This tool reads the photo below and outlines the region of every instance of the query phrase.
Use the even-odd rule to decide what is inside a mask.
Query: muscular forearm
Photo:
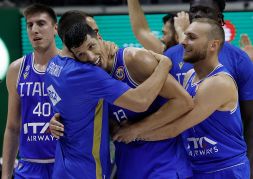
[[[164,127],[153,129],[155,130],[145,132],[138,135],[137,139],[148,141],[156,141],[163,140],[177,136],[176,133],[177,132],[174,132],[170,125],[167,125],[163,126]]]
[[[170,67],[170,62],[167,60],[161,60],[155,70],[151,76],[140,85],[137,87],[140,93],[138,94],[142,95],[139,97],[143,99],[147,98],[146,99],[147,106],[148,108],[157,96],[162,88],[166,79],[167,79],[167,73]]]
[[[128,8],[130,19],[131,24],[132,28],[134,34],[138,40],[144,47],[145,48],[149,50],[152,50],[157,53],[162,54],[164,50],[164,47],[161,41],[153,35],[149,27],[143,11],[140,5],[140,4],[139,0],[128,0]]]
[[[163,126],[159,128],[157,128],[151,131],[148,131],[137,136],[138,139],[141,139],[147,141],[154,141],[163,140],[175,137],[182,133],[184,131],[190,127],[188,126],[194,126],[191,124],[187,124],[186,120],[180,120],[178,119],[174,121]]]
[[[151,76],[135,89],[130,89],[114,102],[114,105],[122,107],[131,110],[135,112],[142,112],[147,110],[159,93],[164,83],[167,78],[167,74],[170,67],[170,61],[166,60],[161,60]]]
[[[140,33],[141,29],[142,30],[150,31],[149,27],[143,11],[140,5],[140,4],[139,0],[128,0],[128,8],[129,14],[131,21],[133,32],[136,34]]]
[[[3,157],[2,174],[2,179],[10,179],[12,176],[14,164],[18,150],[19,142],[19,132],[14,132],[11,130],[7,128],[6,129],[4,137],[3,152]]]
[[[192,109],[192,107],[191,103],[186,100],[180,99],[182,98],[178,98],[176,99],[171,99],[161,107],[158,111],[147,117],[138,123],[137,123],[130,127],[133,127],[140,132],[137,132],[141,135],[143,133],[150,133],[154,130],[166,125],[166,124],[170,123],[187,112]]]

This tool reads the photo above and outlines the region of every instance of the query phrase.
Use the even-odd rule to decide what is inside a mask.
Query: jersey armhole
[[[23,71],[26,57],[25,55],[22,59],[22,61],[20,65],[18,75],[16,84],[16,88],[17,88],[20,81],[20,78],[22,74],[22,70]]]
[[[183,81],[183,87],[185,88],[187,84],[194,72],[194,69],[190,69],[186,74]]]

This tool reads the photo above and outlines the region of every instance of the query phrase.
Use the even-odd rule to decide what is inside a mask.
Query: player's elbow
[[[11,122],[7,122],[6,127],[6,129],[14,133],[19,133],[20,131],[21,125],[19,123]],[[7,120],[9,120],[8,118]],[[19,122],[18,120],[17,122]]]
[[[19,136],[20,134],[20,128],[15,125],[9,125],[11,124],[7,125],[9,124],[6,125],[5,134],[10,134],[14,136]]]
[[[182,103],[180,108],[185,110],[183,111],[186,112],[187,112],[193,109],[194,107],[194,103],[192,97],[189,95],[188,95],[182,99],[181,102]]]

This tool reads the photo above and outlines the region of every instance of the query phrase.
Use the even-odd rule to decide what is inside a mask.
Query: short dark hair
[[[171,13],[169,13],[165,15],[162,20],[163,20],[163,22],[165,25],[167,21],[168,22],[169,21],[173,26],[174,24],[174,20],[175,14]]]
[[[220,10],[220,12],[223,12],[225,10],[226,2],[225,0],[213,0],[218,6]]]
[[[25,9],[23,15],[24,13],[25,18],[27,18],[27,16],[33,15],[39,13],[44,13],[48,14],[48,15],[52,20],[52,21],[55,25],[57,22],[57,17],[54,11],[51,7],[41,4],[35,3],[37,4],[33,4],[29,6]]]
[[[225,10],[226,2],[225,0],[213,0],[213,2],[214,2],[218,5],[220,12],[223,12]],[[194,0],[190,0],[190,4],[193,3]]]
[[[68,49],[71,50],[71,48],[76,48],[80,46],[87,39],[87,35],[91,35],[92,37],[96,37],[96,32],[87,24],[86,20],[87,14],[81,11],[73,10],[69,11],[68,11],[62,15],[59,21],[58,28],[58,34],[61,39]]]
[[[225,35],[224,30],[220,24],[216,21],[212,19],[208,18],[196,18],[192,20],[194,21],[192,22],[196,22],[205,23],[209,24],[211,28],[210,29],[208,33],[208,39],[211,40],[216,39],[214,40],[218,39],[216,40],[221,40],[221,42],[219,50],[220,50],[223,45],[225,41]]]
[[[225,24],[223,12],[225,10],[226,2],[225,0],[212,0],[218,5],[220,12],[218,15],[220,19],[220,22],[222,26]]]

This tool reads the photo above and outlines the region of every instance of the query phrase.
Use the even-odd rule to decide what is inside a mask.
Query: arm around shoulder
[[[168,71],[170,66],[170,62],[167,60],[161,60],[151,76],[135,89],[131,89],[126,92],[115,101],[114,104],[115,105],[137,112],[142,112],[147,110],[159,93],[167,77]]]
[[[151,132],[140,135],[137,137],[143,138],[150,141],[157,140],[161,140],[174,137],[178,135],[184,131],[202,122],[216,110],[230,110],[236,105],[237,99],[237,92],[236,87],[233,81],[230,77],[216,76],[202,82],[200,86],[198,87],[196,96],[194,98],[194,108],[190,111],[181,117],[180,117],[173,122],[165,126]]]

